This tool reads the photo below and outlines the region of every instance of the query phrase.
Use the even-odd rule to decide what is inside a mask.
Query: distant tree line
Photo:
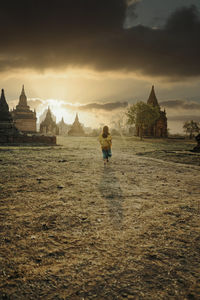
[[[187,135],[188,134],[189,134],[189,138],[192,139],[196,134],[200,133],[200,122],[195,122],[197,121],[189,120],[191,121],[186,121],[183,126],[183,128]]]

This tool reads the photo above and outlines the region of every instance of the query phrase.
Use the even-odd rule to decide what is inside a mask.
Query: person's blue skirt
[[[111,149],[106,150],[102,149],[103,159],[107,159],[112,156]]]

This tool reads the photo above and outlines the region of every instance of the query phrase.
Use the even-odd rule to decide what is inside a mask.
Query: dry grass
[[[156,141],[148,140],[141,142],[133,138],[114,139],[112,163],[104,168],[98,143],[95,138],[64,138],[58,140],[60,147],[0,147],[0,154],[0,277],[0,299],[73,299],[200,299],[200,226],[199,188],[200,176],[200,158],[197,154],[191,155],[187,150],[192,149],[193,145],[180,141]]]

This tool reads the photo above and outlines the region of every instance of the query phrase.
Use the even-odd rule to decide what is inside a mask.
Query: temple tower
[[[1,136],[10,135],[14,135],[18,134],[18,131],[15,126],[10,112],[9,111],[9,107],[6,100],[3,88],[1,92],[0,103],[0,134]]]
[[[58,124],[59,130],[59,135],[66,136],[68,135],[68,132],[71,127],[71,125],[65,123],[63,118],[63,116],[61,120]]]
[[[11,115],[9,111],[9,107],[7,103],[5,98],[4,89],[1,90],[0,106],[0,121],[11,122],[13,121]]]
[[[21,94],[19,98],[19,102],[15,109],[11,112],[15,125],[20,131],[27,133],[32,133],[36,132],[36,120],[37,120],[35,111],[31,111],[30,108],[27,103],[27,99],[24,88],[24,86],[23,84]]]
[[[149,104],[155,107],[156,106],[160,107],[159,106],[158,101],[156,95],[155,94],[154,85],[153,85],[148,99],[147,102],[147,104]]]
[[[155,107],[158,107],[160,116],[153,125],[152,125],[144,130],[144,136],[155,137],[157,137],[162,138],[160,137],[166,138],[168,135],[167,123],[166,110],[162,111],[158,102],[155,92],[154,86],[153,85],[149,96],[149,97],[146,103]],[[136,135],[139,136],[139,128],[136,128]]]
[[[58,135],[59,133],[59,129],[55,122],[53,120],[51,111],[49,107],[48,108],[45,119],[41,122],[40,127],[40,133],[48,135]]]
[[[154,124],[145,130],[145,134],[146,136],[157,137],[161,138],[161,137],[165,138],[168,136],[167,123],[166,110],[162,111],[158,102],[155,92],[154,85],[153,85],[148,99],[147,102],[147,104],[149,104],[155,107],[158,107],[159,109],[160,117],[156,120],[155,124]]]
[[[78,114],[76,113],[75,121],[74,122],[71,127],[71,128],[68,133],[68,135],[73,136],[85,136],[85,133],[81,124],[79,121]]]
[[[25,94],[24,86],[23,84],[21,94],[19,98],[19,104],[15,107],[19,110],[25,110],[23,111],[28,110],[31,108],[27,105],[27,98]]]

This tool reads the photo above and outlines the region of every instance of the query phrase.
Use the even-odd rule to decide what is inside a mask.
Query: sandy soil
[[[108,166],[104,168],[98,143],[95,138],[58,138],[59,147],[0,147],[0,299],[71,299],[200,299],[200,185],[200,155],[189,152],[193,147],[190,143],[173,141],[139,141],[130,138],[113,140],[113,157]]]

